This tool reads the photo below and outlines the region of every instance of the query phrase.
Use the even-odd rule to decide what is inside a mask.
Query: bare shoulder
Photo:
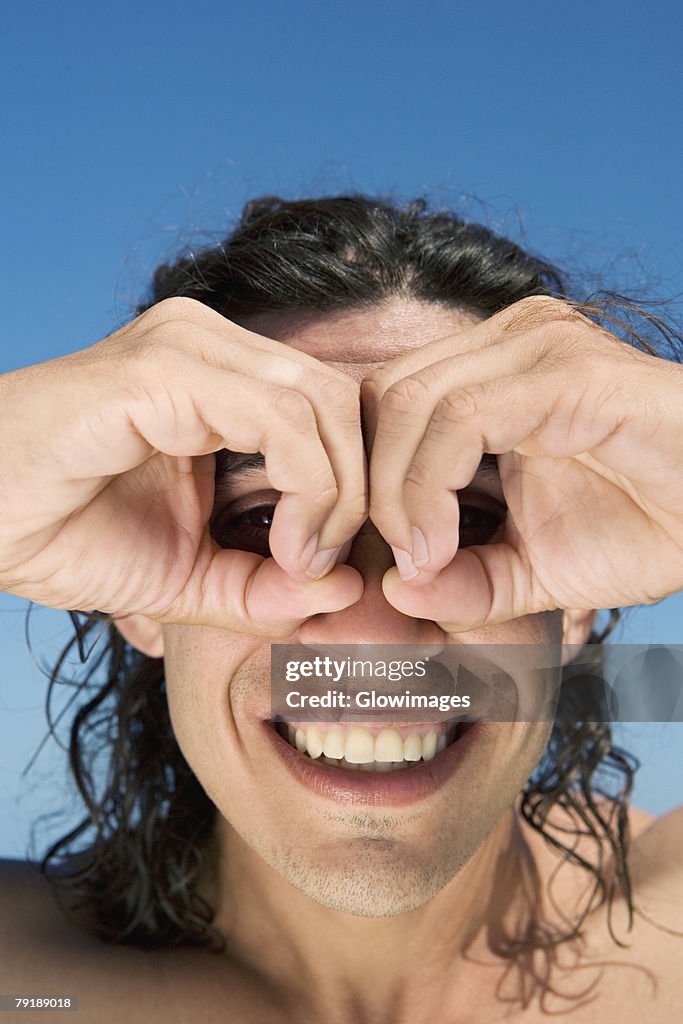
[[[76,926],[61,909],[51,884],[40,872],[37,866],[27,862],[12,860],[0,860],[0,904],[3,910],[0,920],[0,971],[10,970],[10,961],[14,970],[31,969],[33,965],[42,968],[66,958],[77,958],[87,961],[96,959],[103,949],[111,948]]]
[[[0,902],[4,911],[0,921],[0,947],[3,959],[13,950],[17,950],[22,942],[31,942],[63,940],[69,924],[59,910],[50,886],[35,865],[17,860],[0,860]]]
[[[33,865],[17,861],[0,861],[0,993],[76,997],[80,1019],[90,1024],[154,1024],[199,1019],[210,1024],[231,1024],[236,1021],[257,1024],[275,1019],[270,1005],[262,1013],[263,995],[253,982],[246,985],[239,967],[202,949],[144,949],[107,943],[74,924],[60,909],[52,887]],[[2,1024],[44,1024],[48,1018],[43,1010],[2,1013]]]
[[[595,979],[595,1001],[587,1004],[585,1009],[571,1015],[572,1024],[592,1024],[594,1020],[628,1022],[645,1020],[665,1024],[680,1018],[680,1008],[683,1003],[683,977],[680,970],[683,946],[683,809],[677,809],[660,817],[632,808],[628,816],[630,839],[629,868],[634,915],[631,920],[624,892],[617,891],[613,901],[605,901],[586,918],[581,930],[581,943],[578,955],[582,978]],[[572,916],[585,908],[587,895],[592,891],[592,879],[587,879],[585,870],[566,862],[562,871],[557,871],[558,857],[533,836],[532,847],[542,878],[548,886],[552,880],[553,904]],[[595,844],[588,835],[578,839],[573,849],[595,862]],[[604,873],[607,877],[612,851],[605,842],[603,853]],[[560,927],[566,928],[566,917]]]
[[[87,1019],[95,1024],[112,1019],[112,983],[118,975],[126,981],[126,994],[139,989],[141,996],[146,989],[151,966],[143,951],[111,946],[88,934],[71,922],[60,908],[51,885],[33,864],[0,859],[0,992],[76,997],[80,1009],[88,1007]],[[17,1020],[29,1024],[32,1015],[25,1011],[17,1015]],[[13,1014],[2,1014],[9,1024]],[[101,996],[108,992],[106,1007]],[[39,1019],[36,1012],[36,1019],[45,1020],[44,1011]]]
[[[631,928],[625,927],[627,921],[622,900],[622,910],[615,913],[615,924],[620,938],[624,943],[622,954],[625,961],[630,960],[650,972],[652,978],[657,979],[662,996],[683,1000],[683,978],[679,972],[683,953],[683,808],[678,808],[659,817],[636,811],[630,814],[631,836],[629,863],[634,914]]]
[[[632,964],[635,970],[620,980],[628,994],[631,1004],[636,1005],[635,992],[640,991],[644,1001],[639,1019],[645,1019],[645,1004],[649,1021],[668,1021],[679,1019],[683,996],[683,980],[680,969],[683,955],[683,808],[678,808],[658,817],[635,811],[631,816],[631,846],[629,858],[634,912],[632,929],[618,929],[624,945],[620,953],[621,962]],[[625,924],[624,912],[616,914],[615,924]]]
[[[683,920],[683,826],[683,807],[679,807],[658,818],[652,815],[645,815],[641,812],[635,812],[632,821],[631,867],[637,895],[653,897],[658,893],[677,902],[677,921]]]

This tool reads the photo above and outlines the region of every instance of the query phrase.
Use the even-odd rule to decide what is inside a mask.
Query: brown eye
[[[481,545],[489,543],[505,519],[506,515],[505,509],[500,506],[494,511],[489,508],[483,508],[475,505],[460,503],[459,547],[464,548],[476,545]]]
[[[236,514],[224,516],[211,524],[211,534],[215,541],[223,548],[235,549],[256,553],[265,558],[271,555],[268,538],[274,515],[275,505],[271,503],[254,506]]]

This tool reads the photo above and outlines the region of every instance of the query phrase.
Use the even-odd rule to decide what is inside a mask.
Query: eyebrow
[[[221,449],[215,453],[216,457],[215,470],[215,500],[222,498],[230,483],[251,471],[265,471],[265,457],[260,453],[244,453],[236,452],[226,449]]]
[[[251,471],[263,471],[265,467],[265,459],[261,453],[240,453],[231,451],[227,449],[220,449],[216,454],[216,460],[215,479],[218,492],[231,481],[244,475]],[[500,478],[497,461],[497,456],[489,453],[484,453],[482,457],[475,475],[481,475],[493,482],[500,484]]]
[[[265,458],[260,452],[254,453],[241,453],[222,448],[216,454],[216,480],[221,479],[227,476],[239,476],[249,471],[265,469]]]

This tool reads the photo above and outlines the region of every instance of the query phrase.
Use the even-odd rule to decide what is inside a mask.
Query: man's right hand
[[[239,631],[286,636],[309,615],[345,608],[359,599],[363,583],[355,569],[335,563],[338,549],[356,535],[367,515],[367,488],[357,385],[346,376],[303,353],[239,327],[193,299],[173,298],[158,304],[107,339],[83,351],[0,377],[0,589],[52,607],[145,615],[161,622],[203,624]],[[210,536],[208,524],[213,507],[215,452],[221,449],[264,454],[269,485],[281,494],[270,533],[271,559],[243,551],[221,549]]]

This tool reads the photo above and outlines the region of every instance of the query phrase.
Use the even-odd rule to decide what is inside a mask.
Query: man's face
[[[526,781],[544,749],[550,726],[542,723],[490,723],[476,726],[428,763],[378,772],[320,764],[294,748],[270,723],[270,640],[207,627],[165,626],[164,641],[168,698],[173,727],[184,756],[220,813],[219,836],[228,847],[244,842],[295,887],[327,906],[363,916],[391,915],[420,906],[437,894],[490,835]],[[357,535],[347,559],[364,577],[362,598],[347,610],[310,617],[286,642],[308,645],[314,653],[325,645],[346,644],[560,644],[562,612],[531,616],[486,629],[450,636],[435,622],[407,617],[388,604],[380,587],[383,574],[394,564],[390,549],[369,520]],[[306,352],[359,380],[386,361],[438,338],[452,336],[455,355],[459,336],[477,318],[430,304],[394,299],[374,309],[322,316],[269,315],[249,320],[247,328]],[[214,519],[229,532],[220,543],[266,553],[269,514],[277,498],[262,467],[229,474],[219,482]],[[496,534],[495,505],[505,506],[500,482],[490,473],[480,473],[458,499],[469,506],[467,544],[487,543]],[[423,773],[425,785],[387,783],[390,773]],[[412,731],[401,723],[401,736]]]

